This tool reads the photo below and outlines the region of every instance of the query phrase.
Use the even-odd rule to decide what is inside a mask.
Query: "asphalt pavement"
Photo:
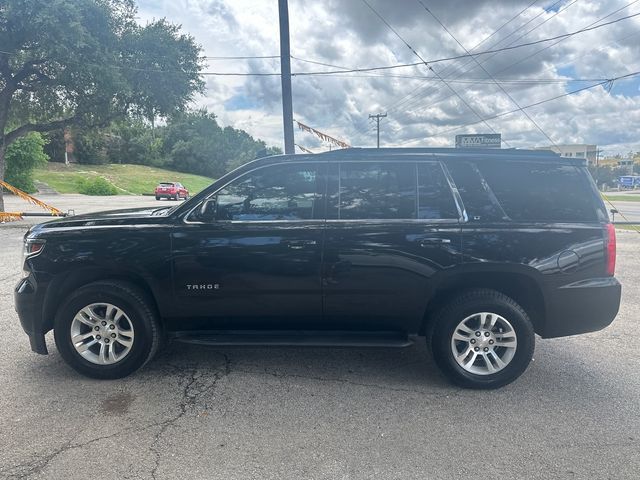
[[[435,368],[422,341],[406,349],[255,348],[214,348],[173,344],[136,375],[117,381],[94,381],[79,376],[64,364],[48,334],[49,356],[32,354],[14,309],[12,291],[21,274],[21,239],[26,223],[0,224],[0,478],[9,479],[400,479],[496,478],[500,479],[640,479],[640,356],[638,328],[640,317],[640,235],[630,231],[618,232],[618,276],[624,286],[621,312],[613,325],[603,331],[581,336],[537,341],[535,358],[527,372],[513,384],[496,391],[469,391],[450,386]],[[76,213],[101,208],[85,196]],[[130,207],[133,197],[103,206]],[[68,201],[60,195],[58,205]]]

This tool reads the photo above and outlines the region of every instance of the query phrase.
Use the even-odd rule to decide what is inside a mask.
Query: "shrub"
[[[45,166],[48,158],[43,149],[45,142],[42,136],[38,133],[33,133],[16,140],[7,147],[6,154],[6,169],[5,178],[6,182],[28,193],[34,193],[36,190],[33,180],[33,171],[35,168]]]
[[[92,179],[82,179],[79,183],[79,193],[87,195],[98,196],[116,195],[118,193],[118,189],[106,179],[102,177],[96,177]]]

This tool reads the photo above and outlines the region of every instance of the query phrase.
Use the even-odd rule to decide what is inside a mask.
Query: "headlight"
[[[45,244],[45,240],[41,239],[26,239],[24,247],[24,254],[25,258],[29,258],[37,255],[41,253],[44,248]]]
[[[34,257],[38,255],[43,251],[45,244],[45,240],[41,239],[36,239],[26,238],[24,243],[23,258],[23,265],[22,274],[23,278],[29,276],[30,270],[27,264],[27,260]]]

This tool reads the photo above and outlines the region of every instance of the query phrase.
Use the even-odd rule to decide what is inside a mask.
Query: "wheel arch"
[[[419,333],[424,336],[436,313],[449,302],[466,291],[479,288],[495,290],[506,295],[514,300],[527,312],[536,333],[543,330],[546,319],[546,309],[543,292],[533,275],[520,271],[510,271],[489,270],[485,271],[462,271],[444,278],[436,287],[427,304]]]
[[[71,292],[84,285],[98,281],[112,281],[126,283],[137,287],[144,295],[146,299],[154,310],[159,320],[163,321],[159,313],[159,306],[157,298],[149,284],[142,276],[134,272],[97,267],[87,267],[75,270],[51,282],[45,296],[43,304],[43,334],[53,329],[55,315],[60,307]]]

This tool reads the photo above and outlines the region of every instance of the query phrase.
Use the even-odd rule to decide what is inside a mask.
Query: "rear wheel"
[[[534,330],[527,314],[513,299],[497,291],[479,289],[470,291],[456,298],[444,307],[436,316],[432,324],[428,338],[436,363],[446,376],[455,384],[469,388],[498,388],[512,382],[525,371],[533,356],[535,337]]]
[[[70,366],[83,375],[100,379],[112,379],[125,377],[141,367],[153,357],[160,342],[160,327],[154,308],[147,299],[145,294],[136,287],[124,282],[105,282],[88,284],[74,292],[64,303],[57,313],[54,323],[54,334],[56,345],[61,355]]]
[[[161,197],[156,195],[155,198],[157,201],[161,199]]]

